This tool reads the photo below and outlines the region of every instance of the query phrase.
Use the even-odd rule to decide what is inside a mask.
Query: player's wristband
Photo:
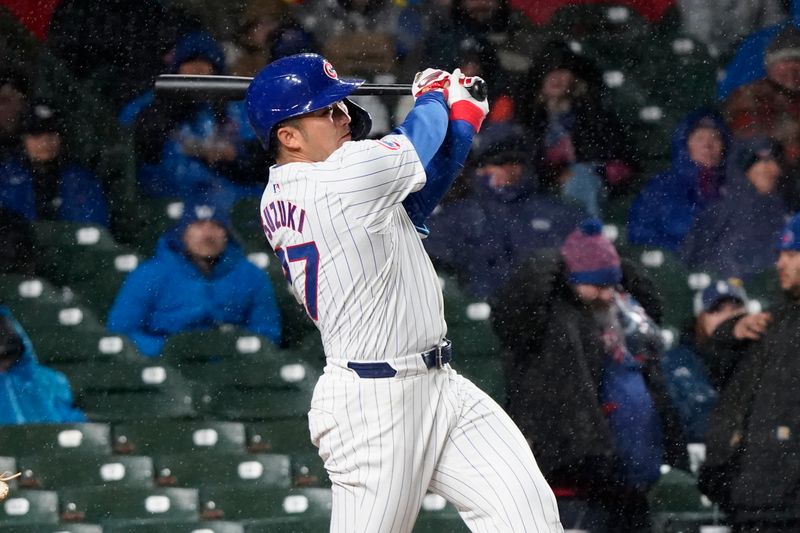
[[[477,133],[479,131],[485,116],[482,110],[473,104],[466,100],[460,100],[455,102],[454,102],[450,108],[449,115],[449,120],[463,120],[469,123]]]

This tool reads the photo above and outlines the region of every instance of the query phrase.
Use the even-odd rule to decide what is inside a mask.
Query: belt
[[[347,367],[353,370],[362,378],[387,378],[394,377],[397,371],[387,361],[363,362],[351,361],[347,363]],[[445,339],[439,346],[420,354],[425,364],[428,369],[437,368],[441,368],[453,359],[452,343],[449,339]]]

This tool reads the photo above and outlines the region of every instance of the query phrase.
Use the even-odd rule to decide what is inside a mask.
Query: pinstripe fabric
[[[497,404],[451,368],[428,370],[418,354],[440,344],[446,333],[442,295],[437,276],[416,231],[402,206],[403,198],[425,185],[425,174],[413,145],[402,135],[392,135],[380,141],[347,142],[323,163],[295,163],[273,167],[261,203],[261,220],[270,246],[285,257],[293,291],[320,329],[327,360],[325,371],[316,386],[309,415],[309,431],[333,483],[332,533],[390,533],[411,531],[426,492],[436,492],[455,504],[471,530],[482,532],[562,532],[555,499],[520,432]],[[348,361],[385,361],[397,371],[394,378],[362,379],[346,366]],[[318,251],[318,271],[310,267]]]

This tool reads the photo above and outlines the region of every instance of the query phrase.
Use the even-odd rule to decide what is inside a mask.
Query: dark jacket
[[[542,471],[552,484],[571,486],[584,484],[596,487],[613,482],[617,459],[614,438],[601,406],[598,394],[605,357],[605,348],[600,337],[600,329],[591,310],[580,302],[567,284],[563,263],[557,250],[530,259],[491,303],[493,326],[505,345],[509,403],[508,411],[530,442]],[[643,372],[650,394],[661,419],[665,442],[665,458],[668,463],[683,466],[686,460],[685,444],[676,415],[672,410],[657,356],[646,362]],[[623,286],[654,315],[660,316],[660,307],[652,284],[637,273],[632,264],[623,263]]]
[[[701,471],[701,487],[708,496],[726,506],[736,521],[745,521],[758,513],[760,519],[784,516],[800,519],[800,444],[797,438],[800,403],[796,400],[800,378],[800,360],[797,356],[797,348],[800,344],[800,302],[787,302],[770,309],[772,319],[762,339],[756,342],[735,340],[732,334],[737,318],[724,322],[715,332],[714,338],[721,346],[738,350],[740,358],[725,386],[710,417],[706,441],[707,459]]]
[[[30,339],[5,306],[0,306],[0,320],[4,321],[0,335],[8,335],[16,337],[21,344],[22,354],[15,364],[6,372],[0,372],[0,425],[46,423],[84,422],[87,418],[82,412],[74,407],[72,393],[69,382],[63,374],[39,364]],[[6,347],[8,338],[3,338],[3,343]]]
[[[102,188],[98,180],[89,170],[67,161],[50,170],[57,175],[57,197],[61,199],[55,214],[59,220],[91,223],[108,226],[109,220],[108,204]],[[42,218],[37,211],[37,200],[34,179],[34,171],[27,159],[19,156],[7,158],[0,166],[0,205],[15,211],[28,220],[36,220]]]
[[[444,205],[427,221],[431,234],[424,242],[429,253],[438,264],[455,271],[470,294],[478,298],[486,298],[508,281],[515,268],[536,250],[558,246],[586,215],[579,207],[565,202],[554,196],[538,194],[532,190],[532,179],[525,178],[527,184],[500,190],[491,188],[482,177],[477,177],[474,187],[466,198]]]
[[[776,244],[786,216],[790,214],[784,203],[778,187],[771,193],[764,195],[758,193],[747,177],[741,161],[742,154],[749,151],[749,143],[743,143],[732,150],[729,160],[725,195],[700,214],[682,244],[681,257],[689,268],[712,272],[718,277],[725,278],[730,277],[745,278],[772,268],[777,258]]]
[[[237,244],[231,242],[209,275],[204,275],[185,254],[185,248],[176,229],[160,239],[155,257],[143,263],[129,275],[119,293],[109,314],[108,330],[128,335],[143,355],[158,356],[168,336],[179,332],[210,329],[226,324],[233,324],[269,338],[278,345],[281,339],[281,319],[271,282],[264,272],[248,261]]]
[[[730,144],[728,131],[721,117],[710,111],[702,109],[689,114],[678,126],[672,136],[671,148],[672,164],[670,169],[650,179],[632,204],[628,220],[628,241],[633,244],[654,246],[671,250],[677,249],[698,216],[713,200],[703,196],[698,182],[703,169],[689,157],[687,142],[689,136],[701,119],[710,119],[723,134],[725,151]],[[712,173],[709,177],[720,184],[724,182],[724,162],[719,167],[706,171]]]

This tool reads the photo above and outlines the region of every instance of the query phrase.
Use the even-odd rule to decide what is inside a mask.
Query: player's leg
[[[437,454],[441,451],[444,437],[447,433],[446,420],[442,421],[434,413],[429,396],[438,389],[425,374],[402,379],[364,379],[343,374],[348,371],[338,370],[322,377],[315,393],[309,418],[312,439],[318,446],[332,482],[333,503],[331,533],[406,533],[411,531],[430,481]]]
[[[526,441],[520,431],[499,405],[470,381],[451,371],[458,392],[460,416],[456,426],[451,432],[433,475],[430,490],[441,495],[453,503],[470,529],[475,532],[504,531],[550,533],[563,531],[554,494],[542,474]]]

